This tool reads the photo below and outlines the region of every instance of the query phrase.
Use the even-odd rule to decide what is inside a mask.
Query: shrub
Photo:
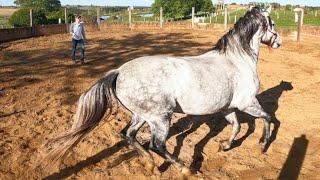
[[[62,21],[63,24],[64,22],[64,10],[60,9],[62,10],[50,12],[47,13],[47,21],[48,19],[47,23],[50,24],[58,24],[59,20],[60,17]]]
[[[29,26],[30,24],[30,10],[28,9],[19,9],[18,11],[14,12],[12,16],[10,17],[9,22],[12,26],[17,27]],[[44,11],[40,10],[41,11],[35,11],[34,14],[34,24],[36,25],[43,24],[47,24],[47,19],[45,15]]]

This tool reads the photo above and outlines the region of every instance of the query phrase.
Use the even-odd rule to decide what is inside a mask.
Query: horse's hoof
[[[218,152],[225,151],[229,150],[231,146],[229,142],[226,140],[221,141],[219,143],[219,147]]]
[[[147,168],[150,172],[154,173],[153,172],[155,168],[155,163],[153,161],[149,160],[147,160],[147,162],[146,160],[144,164],[145,168]]]
[[[218,152],[219,152],[223,151],[223,147],[224,148],[222,144],[220,143],[219,142],[219,147]]]
[[[260,147],[261,153],[264,153],[262,154],[266,153],[266,146],[267,142],[261,142],[259,143]]]
[[[190,169],[186,167],[182,167],[181,169],[181,173],[185,176],[187,176],[187,177],[191,175],[192,173]]]
[[[260,148],[261,152],[261,154],[265,154],[266,153],[265,146],[261,146]]]

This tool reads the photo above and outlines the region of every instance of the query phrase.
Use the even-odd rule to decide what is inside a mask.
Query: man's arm
[[[82,31],[83,39],[86,40],[85,30],[85,26],[83,24],[82,28],[83,26]]]
[[[71,23],[70,27],[70,31],[69,29],[71,35],[73,35],[74,31],[74,29],[73,31],[74,27],[73,29],[74,25],[75,24]]]

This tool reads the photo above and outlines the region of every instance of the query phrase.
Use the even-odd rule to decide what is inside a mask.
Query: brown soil
[[[130,115],[122,111],[111,121],[94,130],[75,148],[73,154],[66,159],[60,169],[48,170],[33,168],[40,163],[35,157],[41,156],[41,145],[47,140],[65,131],[71,126],[77,100],[81,94],[108,71],[134,58],[147,55],[164,54],[180,56],[185,55],[195,55],[208,51],[223,32],[187,31],[114,31],[89,33],[87,47],[87,64],[83,65],[75,64],[69,60],[70,46],[69,36],[65,34],[17,41],[0,45],[0,179],[24,179],[27,175],[36,179],[44,178],[51,179],[67,178],[72,179],[126,179],[133,178],[150,179],[168,179],[180,177],[179,171],[174,167],[167,164],[160,157],[153,153],[157,167],[152,174],[144,166],[144,159],[131,147],[122,142],[119,133],[129,120]],[[263,107],[281,123],[279,128],[273,128],[272,142],[266,153],[262,154],[259,148],[258,142],[262,134],[263,123],[261,119],[255,119],[247,115],[239,113],[242,127],[234,148],[226,152],[218,152],[219,141],[228,138],[231,132],[231,128],[220,115],[189,117],[179,114],[172,120],[169,138],[167,142],[168,150],[198,172],[190,178],[219,179],[275,179],[280,176],[290,179],[320,179],[317,173],[320,168],[320,137],[319,130],[320,106],[319,102],[320,74],[320,37],[303,36],[302,43],[292,42],[290,37],[284,37],[283,46],[279,49],[270,51],[263,45],[258,66],[261,82],[261,93],[258,97]],[[149,135],[147,126],[138,134],[140,141],[147,142]],[[286,82],[280,85],[281,80]]]
[[[19,9],[9,8],[0,8],[0,16],[9,16],[7,17],[11,16],[14,12],[18,10]]]

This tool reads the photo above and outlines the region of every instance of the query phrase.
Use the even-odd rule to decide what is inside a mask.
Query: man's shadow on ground
[[[210,128],[210,132],[201,140],[195,146],[193,157],[193,161],[190,167],[193,171],[200,171],[204,158],[202,154],[205,146],[211,138],[218,134],[227,126],[227,122],[221,114],[217,112],[217,114],[205,116],[188,116],[180,119],[175,123],[174,123],[170,129],[168,138],[177,135],[177,144],[174,149],[173,156],[178,157],[184,141],[188,134],[195,132],[202,124],[206,124]],[[280,126],[280,121],[274,116],[278,108],[278,101],[284,91],[292,90],[293,86],[288,82],[282,81],[280,84],[263,92],[257,96],[258,99],[263,108],[273,117],[273,121],[274,127],[271,134],[270,140],[265,150],[266,152],[270,145],[276,138],[277,133]],[[103,159],[108,157],[114,154],[122,148],[128,145],[125,141],[121,141],[112,147],[107,148],[99,153],[80,162],[73,166],[64,168],[57,173],[55,173],[44,178],[45,179],[58,179],[65,178],[82,170],[82,169],[99,162]],[[254,132],[255,126],[255,120],[256,118],[241,112],[236,112],[240,123],[247,123],[249,127],[245,135],[234,142],[232,148],[239,147],[247,137]],[[138,154],[135,150],[122,155],[113,162],[111,167],[114,167]],[[159,168],[160,172],[166,171],[170,165],[168,162],[164,162]]]
[[[204,158],[202,154],[205,146],[211,138],[218,134],[227,126],[227,122],[223,116],[219,113],[215,114],[206,116],[189,116],[179,119],[178,122],[174,123],[170,129],[168,139],[172,136],[176,135],[177,144],[174,149],[173,154],[176,157],[178,157],[183,144],[184,139],[190,134],[196,131],[202,124],[206,124],[210,128],[210,132],[202,139],[198,142],[195,146],[193,157],[193,161],[190,167],[193,171],[200,171]],[[279,99],[284,91],[292,90],[294,88],[290,82],[281,81],[280,84],[265,91],[259,94],[257,98],[264,110],[272,116],[272,122],[274,125],[271,135],[270,139],[264,150],[265,153],[271,144],[276,138],[280,125],[280,121],[276,118],[275,113],[278,108],[278,103]],[[231,148],[232,149],[241,145],[244,140],[251,134],[255,131],[255,120],[256,118],[245,113],[237,111],[237,116],[240,123],[247,123],[249,127],[245,135],[235,140]],[[159,168],[160,171],[163,172],[167,170],[170,165],[168,162],[164,162]]]

